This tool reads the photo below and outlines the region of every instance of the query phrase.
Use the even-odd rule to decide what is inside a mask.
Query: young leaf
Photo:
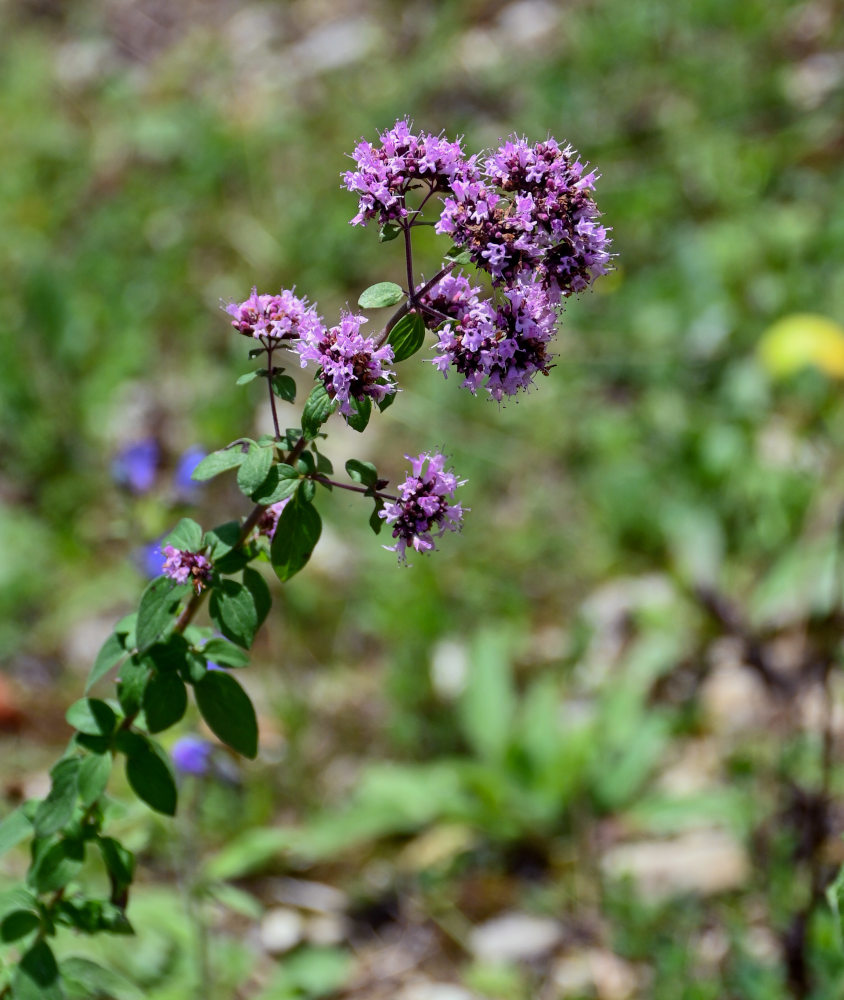
[[[228,448],[213,452],[204,458],[196,467],[191,474],[191,478],[197,481],[206,481],[225,471],[238,467],[245,458],[245,452],[241,450],[240,444],[236,443]]]
[[[281,374],[275,374],[272,379],[272,386],[274,394],[284,400],[291,403],[295,402],[296,394],[296,382],[292,377]]]
[[[167,544],[179,550],[196,552],[202,547],[203,534],[201,526],[195,521],[189,518],[182,518],[171,532],[161,542],[162,551]]]
[[[0,924],[0,939],[7,943],[18,940],[32,932],[40,926],[40,918],[38,914],[30,910],[15,910],[5,916]]]
[[[346,419],[348,425],[358,432],[363,432],[368,424],[372,411],[372,401],[370,396],[365,396],[360,399],[352,398],[350,401],[352,412]]]
[[[34,825],[36,836],[47,837],[53,834],[69,823],[75,810],[77,797],[80,760],[77,756],[59,761],[51,771],[51,789],[46,799],[41,802],[35,814]]]
[[[152,675],[146,685],[143,696],[143,708],[149,733],[158,733],[177,723],[184,716],[188,703],[187,694],[184,682],[177,673],[156,671]]]
[[[117,720],[115,713],[107,703],[101,700],[84,698],[78,700],[69,707],[65,717],[68,723],[81,733],[96,736],[109,736],[113,733]]]
[[[258,369],[241,375],[236,381],[237,386],[248,384],[260,376],[267,373],[267,369]]]
[[[277,464],[270,469],[268,475],[261,485],[251,496],[254,502],[267,506],[278,502],[294,493],[298,486],[298,474],[291,466]],[[292,479],[286,472],[292,473]]]
[[[61,986],[58,966],[52,951],[46,941],[39,938],[22,957],[16,970],[12,983],[12,995],[15,1000],[64,1000],[64,992]]]
[[[209,612],[212,619],[224,636],[239,645],[248,649],[251,645],[259,625],[259,617],[254,597],[247,587],[235,580],[227,579],[213,590],[210,601]]]
[[[379,242],[389,242],[397,238],[402,231],[401,228],[390,223],[384,223],[379,230]]]
[[[262,447],[252,444],[237,473],[237,483],[242,492],[248,496],[258,489],[267,477],[273,463],[274,449],[270,447]]]
[[[373,487],[376,485],[378,478],[376,467],[371,463],[362,461],[355,459],[350,459],[345,464],[345,468],[349,478],[356,482],[368,487]]]
[[[126,761],[126,775],[129,783],[135,793],[153,809],[166,815],[175,816],[177,801],[177,790],[174,776],[168,758],[156,743],[141,736],[138,741],[134,741],[130,747],[131,752]]]
[[[246,667],[249,663],[249,656],[243,649],[223,639],[213,638],[207,641],[203,647],[202,652],[207,659],[224,666],[237,667]]]
[[[240,538],[241,526],[239,521],[230,521],[207,531],[204,540],[205,544],[210,546],[210,557],[217,571],[226,574],[239,572],[248,561],[249,556],[237,547]]]
[[[404,299],[405,294],[400,285],[386,281],[374,284],[368,287],[359,297],[358,304],[363,309],[385,308],[395,305]]]
[[[87,681],[85,689],[86,694],[96,682],[125,657],[126,651],[118,635],[114,631],[106,639],[98,654]]]
[[[81,761],[78,778],[78,790],[80,801],[84,807],[90,807],[103,793],[107,785],[112,765],[112,758],[110,753],[99,755],[94,754],[84,757]]]
[[[304,436],[311,441],[317,436],[320,427],[328,418],[336,407],[335,401],[330,398],[323,383],[319,381],[309,394],[302,415],[302,428]]]
[[[280,516],[271,545],[271,560],[274,570],[282,581],[288,580],[306,565],[321,534],[321,520],[317,510],[310,504],[297,497],[285,507]]]
[[[412,312],[400,318],[390,332],[387,343],[394,349],[394,362],[400,362],[409,358],[421,348],[424,342],[426,330],[422,316],[418,313]]]
[[[170,578],[161,576],[151,582],[144,591],[140,602],[136,632],[138,647],[141,651],[156,641],[172,622],[182,599],[192,591],[189,584],[177,584]]]
[[[208,672],[203,680],[194,687],[197,704],[204,720],[219,739],[238,752],[251,759],[257,755],[258,741],[257,721],[254,709],[248,695],[231,675],[221,672]]]
[[[458,264],[465,265],[471,263],[471,256],[469,252],[457,246],[453,246],[445,253],[445,258]]]

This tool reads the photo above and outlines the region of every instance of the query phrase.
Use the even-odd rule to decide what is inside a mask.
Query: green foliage
[[[401,287],[393,282],[383,281],[371,285],[360,294],[357,304],[364,309],[371,309],[391,307],[396,305],[404,299],[405,294]]]
[[[307,563],[320,536],[322,528],[321,518],[315,507],[297,495],[284,509],[280,516],[271,546],[271,560],[273,568],[281,581],[285,582],[301,570]]]
[[[332,413],[336,407],[336,402],[329,396],[324,384],[320,381],[311,391],[306,401],[302,415],[302,427],[303,433],[308,440],[314,439],[319,434],[319,429]]]
[[[257,720],[253,706],[247,694],[234,678],[223,672],[209,671],[194,688],[197,704],[204,720],[219,739],[246,757],[254,759],[257,754],[258,744]]]
[[[408,359],[420,350],[424,342],[426,329],[421,313],[411,312],[400,318],[390,332],[387,343],[393,348],[395,361],[400,362]]]
[[[140,601],[136,630],[136,642],[139,650],[144,650],[155,642],[173,622],[182,601],[190,592],[190,586],[186,584],[177,584],[169,578],[162,576],[152,581],[145,590]]]
[[[224,472],[239,467],[246,458],[247,452],[239,442],[224,449],[213,452],[205,457],[192,472],[192,478],[197,481],[204,482]]]
[[[175,779],[168,757],[158,744],[141,734],[124,732],[118,748],[126,755],[125,771],[127,779],[135,794],[153,809],[168,816],[176,815],[177,793]]]

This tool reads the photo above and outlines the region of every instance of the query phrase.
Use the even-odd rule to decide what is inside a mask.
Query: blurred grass
[[[472,509],[463,533],[405,572],[370,534],[353,498],[335,495],[322,501],[329,531],[314,565],[283,592],[257,649],[271,753],[283,753],[285,773],[271,777],[278,795],[314,807],[346,790],[342,761],[384,757],[432,766],[473,751],[428,668],[447,642],[470,647],[491,622],[511,628],[520,690],[545,673],[557,698],[597,697],[609,735],[561,749],[572,788],[549,787],[516,735],[504,773],[459,771],[486,804],[481,813],[443,807],[448,822],[468,822],[505,841],[526,831],[512,816],[538,809],[541,838],[571,837],[570,799],[588,793],[588,816],[623,811],[643,792],[650,774],[703,726],[694,703],[651,711],[647,683],[631,681],[614,709],[611,686],[631,669],[626,652],[601,652],[601,625],[582,611],[589,595],[657,573],[672,591],[663,615],[628,607],[634,633],[672,642],[671,663],[697,655],[708,634],[688,594],[703,581],[723,588],[764,622],[798,621],[831,599],[818,568],[831,547],[842,484],[840,384],[818,370],[776,380],[760,363],[755,350],[766,328],[795,312],[844,320],[844,105],[841,9],[830,0],[643,2],[294,3],[6,2],[0,8],[0,233],[0,438],[0,653],[11,674],[37,691],[58,676],[57,715],[93,640],[83,630],[124,611],[142,583],[129,558],[138,533],[151,542],[178,516],[164,482],[179,453],[196,442],[210,448],[265,425],[261,394],[233,387],[246,360],[218,307],[220,300],[293,283],[329,316],[373,280],[403,277],[396,246],[346,224],[355,207],[338,182],[355,141],[409,113],[421,128],[464,134],[471,150],[514,132],[570,140],[601,172],[597,199],[613,232],[618,270],[565,312],[557,367],[535,392],[504,408],[470,396],[420,363],[400,374],[407,391],[364,440],[334,427],[329,455],[372,459],[392,480],[401,474],[403,453],[443,444],[467,483],[462,500]],[[623,954],[653,964],[654,996],[670,996],[690,974],[661,936],[678,916],[673,910],[636,934],[622,897],[608,904]],[[108,476],[118,446],[153,434],[166,452],[160,490],[151,501],[123,497]],[[738,947],[725,980],[741,997],[781,996]],[[238,508],[237,493],[215,485],[198,505],[203,521],[223,520]],[[430,236],[417,253],[424,272],[435,269],[439,244]],[[745,830],[765,810],[751,797],[735,826]],[[519,799],[524,781],[536,783],[536,799]],[[612,783],[613,760],[630,768]]]

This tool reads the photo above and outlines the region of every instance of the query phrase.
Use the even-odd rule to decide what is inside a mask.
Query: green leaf
[[[128,715],[138,712],[142,706],[143,694],[151,672],[149,664],[134,657],[125,662],[121,668],[118,676],[117,685],[118,700],[124,712]]]
[[[346,418],[347,423],[350,427],[359,432],[363,432],[368,424],[372,411],[372,400],[370,396],[365,396],[359,400],[354,398],[350,399],[350,404],[352,411]]]
[[[424,342],[426,330],[423,318],[419,313],[411,312],[400,318],[390,332],[387,343],[394,349],[394,362],[400,362],[409,358],[421,348]]]
[[[117,634],[113,632],[106,639],[98,654],[87,681],[85,689],[85,694],[99,680],[124,658],[126,653],[123,643]]]
[[[457,246],[452,246],[445,254],[446,259],[462,265],[466,265],[471,263],[471,256],[469,252]]]
[[[389,242],[395,239],[401,234],[402,230],[401,228],[390,223],[384,223],[379,230],[379,241],[383,243],[385,242]]]
[[[184,668],[185,661],[190,648],[186,639],[182,634],[173,632],[169,635],[166,641],[155,643],[147,649],[143,656],[143,661],[153,666],[159,671],[168,672],[175,672]]]
[[[239,572],[248,561],[249,557],[238,545],[240,539],[241,525],[239,521],[229,521],[206,532],[204,541],[206,545],[210,547],[210,557],[217,571],[225,574]]]
[[[256,715],[248,695],[231,675],[221,672],[208,672],[203,680],[194,687],[197,704],[204,720],[221,741],[250,759],[256,758],[258,746],[258,732]]]
[[[234,667],[246,667],[250,661],[248,654],[241,648],[223,639],[213,638],[206,642],[202,649],[203,656],[212,661],[222,665]]]
[[[405,298],[405,293],[399,284],[386,281],[374,284],[365,289],[359,298],[358,305],[364,309],[370,309],[390,307],[399,303]]]
[[[378,480],[377,470],[374,464],[354,459],[350,459],[345,464],[346,471],[350,479],[365,486],[374,488]]]
[[[83,866],[85,853],[84,845],[81,841],[65,838],[51,844],[47,841],[35,841],[35,845],[44,844],[43,849],[37,852],[34,862],[27,875],[27,882],[39,893],[52,892],[64,887],[76,876]]]
[[[291,376],[280,374],[275,374],[272,379],[273,392],[283,400],[291,403],[295,402],[297,388],[295,380]]]
[[[131,612],[123,617],[114,627],[114,632],[121,641],[123,645],[124,650],[130,651],[134,650],[136,643],[136,629],[138,616],[137,612]]]
[[[460,720],[464,734],[468,742],[480,757],[497,764],[503,759],[511,739],[515,707],[515,698],[510,657],[511,640],[508,634],[494,629],[487,629],[479,634],[472,650],[468,682],[459,704]]]
[[[17,808],[6,816],[0,823],[0,857],[33,834],[32,824],[21,808]]]
[[[202,548],[203,534],[201,526],[195,521],[189,518],[182,518],[171,532],[162,539],[161,545],[162,551],[165,546],[169,545],[179,550],[195,552]]]
[[[315,439],[321,426],[328,418],[336,407],[335,401],[330,398],[323,382],[318,382],[316,386],[312,389],[306,401],[302,416],[302,423],[303,435],[309,440]]]
[[[209,608],[211,618],[225,637],[247,649],[251,646],[260,623],[254,597],[247,587],[234,580],[226,579],[212,592]]]
[[[378,514],[384,507],[383,501],[378,501],[369,519],[369,524],[374,533],[378,536],[384,526],[384,519]]]
[[[195,683],[202,679],[207,669],[207,665],[205,657],[195,652],[190,652],[186,658],[186,662],[181,671],[182,678],[187,683]]]
[[[105,702],[99,699],[90,699],[84,698],[78,700],[69,707],[65,715],[66,721],[79,732],[95,736],[111,736],[117,723],[117,716],[110,706]]]
[[[135,863],[135,855],[115,839],[110,837],[101,837],[97,842],[99,848],[113,887],[113,895],[117,895],[124,889],[130,885],[134,877]]]
[[[267,369],[261,368],[241,375],[236,381],[236,386],[245,385],[250,383],[261,375],[267,375]]]
[[[188,702],[185,684],[176,672],[168,672],[155,671],[146,685],[143,696],[143,708],[148,730],[152,733],[158,733],[174,725],[184,716]]]
[[[65,995],[61,986],[58,966],[52,951],[44,940],[39,940],[22,956],[12,982],[12,1000],[65,1000]]]
[[[192,472],[191,478],[197,481],[206,481],[225,471],[238,467],[245,458],[245,453],[238,442],[228,448],[212,452],[201,461]]]
[[[81,761],[78,778],[78,791],[81,803],[85,807],[91,806],[103,793],[107,786],[111,771],[112,759],[110,752],[100,755],[94,754],[86,756]]]
[[[385,395],[377,404],[379,411],[383,413],[387,409],[395,402],[398,394],[396,391]]]
[[[302,480],[299,490],[299,496],[301,500],[308,502],[312,502],[316,492],[316,483],[311,479]],[[325,487],[330,491],[332,491],[332,487],[328,485]]]
[[[0,924],[0,939],[8,943],[24,937],[39,927],[41,922],[38,913],[28,910],[16,910],[5,916]]]
[[[74,956],[64,959],[60,964],[60,973],[71,1000],[143,1000],[144,993],[122,976],[113,971],[103,967],[87,958]]]
[[[192,589],[189,584],[177,584],[168,577],[160,576],[148,585],[141,598],[136,629],[138,648],[143,650],[157,640],[162,633],[169,627],[175,617],[182,599],[190,593]]]
[[[273,447],[262,447],[251,443],[249,451],[239,469],[237,475],[237,483],[242,492],[249,496],[259,488],[267,477],[273,463],[274,451]]]
[[[268,585],[260,573],[252,568],[246,568],[243,575],[243,582],[252,597],[255,606],[257,617],[257,628],[261,627],[272,605],[272,600]]]
[[[271,561],[275,572],[282,581],[288,580],[306,565],[320,536],[322,524],[318,511],[310,504],[297,497],[285,507],[280,516],[271,545]]]
[[[266,478],[258,489],[250,497],[257,503],[268,506],[292,495],[298,487],[299,475],[297,471],[290,466],[277,464],[271,468]]]
[[[80,760],[77,756],[60,760],[51,770],[51,789],[46,799],[41,802],[35,814],[34,825],[36,835],[40,837],[48,837],[62,828],[72,819],[76,805]]]
[[[168,758],[157,744],[138,734],[132,734],[140,738],[131,745],[131,752],[126,761],[126,775],[129,783],[135,793],[154,810],[169,816],[175,815],[177,802],[177,790],[174,775]]]

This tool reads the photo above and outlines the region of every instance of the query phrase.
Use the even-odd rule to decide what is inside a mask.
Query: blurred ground
[[[395,480],[405,453],[443,444],[466,479],[467,527],[432,558],[402,571],[369,531],[353,496],[322,502],[328,526],[312,567],[278,595],[246,682],[261,704],[262,759],[247,768],[224,755],[175,828],[130,805],[118,822],[143,859],[143,879],[131,912],[139,939],[106,943],[103,953],[153,1000],[186,997],[196,985],[194,931],[180,902],[185,855],[209,925],[215,998],[398,997],[402,1000],[836,997],[844,990],[844,965],[832,908],[817,907],[801,939],[794,917],[842,861],[840,808],[826,808],[821,729],[833,734],[830,792],[840,791],[841,707],[836,520],[842,501],[844,310],[844,11],[840,2],[608,0],[439,3],[5,2],[0,5],[0,316],[0,660],[1,775],[6,802],[44,793],[45,771],[68,735],[62,718],[111,623],[131,607],[143,583],[143,552],[184,512],[211,524],[241,509],[238,492],[222,483],[188,496],[173,481],[180,455],[267,429],[259,392],[233,386],[246,362],[218,307],[220,300],[293,283],[329,316],[375,279],[402,279],[402,259],[372,232],[347,226],[355,205],[338,183],[353,144],[405,114],[481,148],[512,132],[570,140],[602,172],[597,198],[614,233],[618,270],[565,312],[557,367],[535,392],[504,408],[472,397],[422,363],[404,377],[409,390],[363,440],[333,427],[330,457],[371,459]],[[153,439],[159,447],[153,489],[139,496],[113,481],[113,461],[128,445]],[[419,256],[429,274],[439,261],[434,237]],[[10,854],[1,869],[11,879],[25,860]]]

